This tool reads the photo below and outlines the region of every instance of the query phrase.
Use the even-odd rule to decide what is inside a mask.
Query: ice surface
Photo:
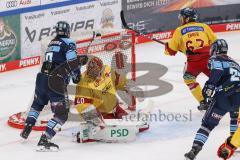
[[[35,77],[40,67],[34,67],[0,74],[0,100],[1,104],[0,111],[0,159],[3,160],[56,160],[78,159],[85,160],[145,160],[183,160],[183,154],[190,149],[195,133],[199,127],[203,113],[199,113],[196,108],[197,103],[193,98],[187,88],[183,83],[182,75],[185,57],[180,54],[174,57],[168,57],[163,54],[163,45],[154,42],[145,44],[138,45],[136,49],[137,58],[137,62],[144,62],[159,63],[168,67],[168,71],[161,79],[173,84],[174,88],[171,92],[165,95],[151,98],[154,103],[153,112],[157,114],[160,112],[169,115],[176,114],[183,114],[187,115],[192,114],[188,118],[189,121],[152,121],[150,130],[144,133],[140,134],[136,142],[131,143],[113,144],[94,143],[82,144],[76,144],[71,141],[71,137],[63,133],[58,134],[53,141],[61,146],[61,151],[56,153],[40,153],[35,151],[36,145],[40,136],[41,132],[33,132],[30,136],[29,140],[24,143],[19,136],[20,130],[10,128],[6,123],[8,117],[14,113],[26,110],[31,102],[34,90]],[[225,139],[229,134],[229,116],[227,115],[221,122],[219,126],[215,128],[204,148],[197,158],[197,160],[217,160],[216,152],[218,147]],[[232,32],[228,33],[222,33],[218,34],[220,38],[225,38],[229,43],[229,55],[236,59],[240,62],[240,32]],[[201,75],[198,80],[203,84],[207,77]],[[236,155],[233,160],[239,159],[240,155]],[[139,72],[138,75],[143,74],[146,72]]]

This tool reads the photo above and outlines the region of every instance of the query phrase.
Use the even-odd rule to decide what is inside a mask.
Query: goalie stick
[[[162,41],[158,40],[157,39],[147,35],[148,34],[145,34],[139,31],[129,27],[126,22],[124,15],[124,11],[122,10],[120,13],[121,20],[124,27],[125,28],[135,32],[136,33],[137,33],[142,36],[146,38],[150,39],[158,43],[165,45],[166,44]]]

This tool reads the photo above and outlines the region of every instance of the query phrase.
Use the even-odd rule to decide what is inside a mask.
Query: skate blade
[[[185,156],[184,155],[184,160],[191,160],[191,159]],[[195,160],[195,158],[193,159]]]
[[[50,149],[48,149],[43,146],[38,146],[36,150],[38,152],[57,152],[60,150],[58,148],[54,147],[50,147]]]
[[[26,139],[21,138],[20,141],[21,144],[27,144],[28,142],[28,140]]]
[[[238,157],[240,154],[240,150],[236,150],[234,154],[233,153],[233,157]]]

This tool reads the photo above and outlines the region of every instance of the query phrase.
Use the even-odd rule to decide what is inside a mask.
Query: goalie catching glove
[[[139,87],[137,85],[135,81],[129,80],[125,86],[125,88],[127,92],[128,93],[133,96],[136,97],[139,102],[143,102],[144,101],[144,97],[145,97],[143,89],[142,89]]]

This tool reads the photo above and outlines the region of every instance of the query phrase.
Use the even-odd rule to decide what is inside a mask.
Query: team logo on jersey
[[[105,95],[108,93],[108,92],[112,87],[111,83],[109,82],[102,90],[102,94]]]
[[[216,113],[212,113],[212,116],[214,119],[221,120],[223,116],[220,115]]]
[[[3,60],[11,56],[14,52],[17,44],[17,40],[16,36],[14,32],[3,20],[3,19],[0,18],[0,60]]]
[[[102,14],[101,23],[103,29],[106,28],[114,28],[114,23],[113,25],[114,20],[114,16],[113,11],[109,8],[108,8],[104,10]]]
[[[181,30],[182,35],[184,35],[190,32],[203,31],[204,31],[204,28],[200,26],[188,26],[190,27],[186,27]]]

